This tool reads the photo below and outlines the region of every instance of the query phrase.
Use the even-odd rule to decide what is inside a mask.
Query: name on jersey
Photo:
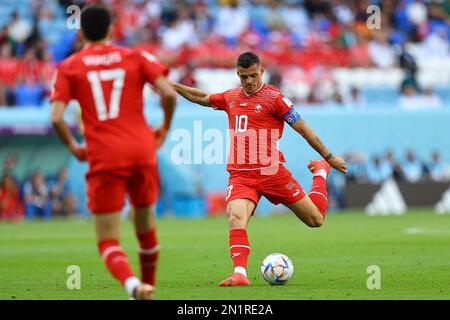
[[[109,65],[120,62],[122,58],[119,52],[113,52],[108,54],[100,55],[89,55],[82,57],[82,59],[85,65],[88,66]]]

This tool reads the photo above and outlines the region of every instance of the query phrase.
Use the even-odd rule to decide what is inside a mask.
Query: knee
[[[231,205],[230,204],[227,208],[227,212],[229,220],[229,225],[231,229],[238,228],[245,228],[246,223],[244,214],[235,206]]]
[[[324,222],[324,219],[322,215],[314,215],[314,216],[310,218],[307,222],[307,225],[312,228],[317,228],[322,226]]]

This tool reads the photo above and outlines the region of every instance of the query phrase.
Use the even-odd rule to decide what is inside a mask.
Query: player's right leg
[[[119,170],[116,172],[104,172],[87,175],[88,189],[88,205],[92,213],[99,252],[108,270],[124,287],[130,297],[137,299],[151,299],[153,294],[153,287],[142,283],[134,274],[131,268],[126,255],[120,244],[120,236],[121,210],[124,204],[125,190],[125,179],[126,171]]]
[[[248,286],[250,283],[247,278],[247,264],[250,251],[250,245],[247,234],[246,228],[250,218],[255,210],[259,197],[255,190],[245,190],[234,185],[235,190],[230,190],[236,192],[234,198],[227,197],[227,213],[229,217],[229,241],[231,258],[233,262],[234,272],[230,277],[220,282],[220,286]],[[239,194],[247,194],[247,198],[239,198]]]

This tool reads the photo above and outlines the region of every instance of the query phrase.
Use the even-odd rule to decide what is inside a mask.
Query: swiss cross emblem
[[[286,189],[291,190],[293,190],[295,186],[294,182],[292,181],[291,181],[287,184],[286,185]]]
[[[257,104],[255,108],[255,112],[258,112],[256,113],[261,112],[262,108],[263,107],[259,104]]]

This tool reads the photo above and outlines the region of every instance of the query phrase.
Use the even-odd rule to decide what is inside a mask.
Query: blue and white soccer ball
[[[288,282],[292,278],[294,271],[294,267],[292,262],[289,257],[283,254],[279,253],[272,253],[265,258],[261,266],[261,273],[263,277],[269,284],[274,285],[282,285]]]

